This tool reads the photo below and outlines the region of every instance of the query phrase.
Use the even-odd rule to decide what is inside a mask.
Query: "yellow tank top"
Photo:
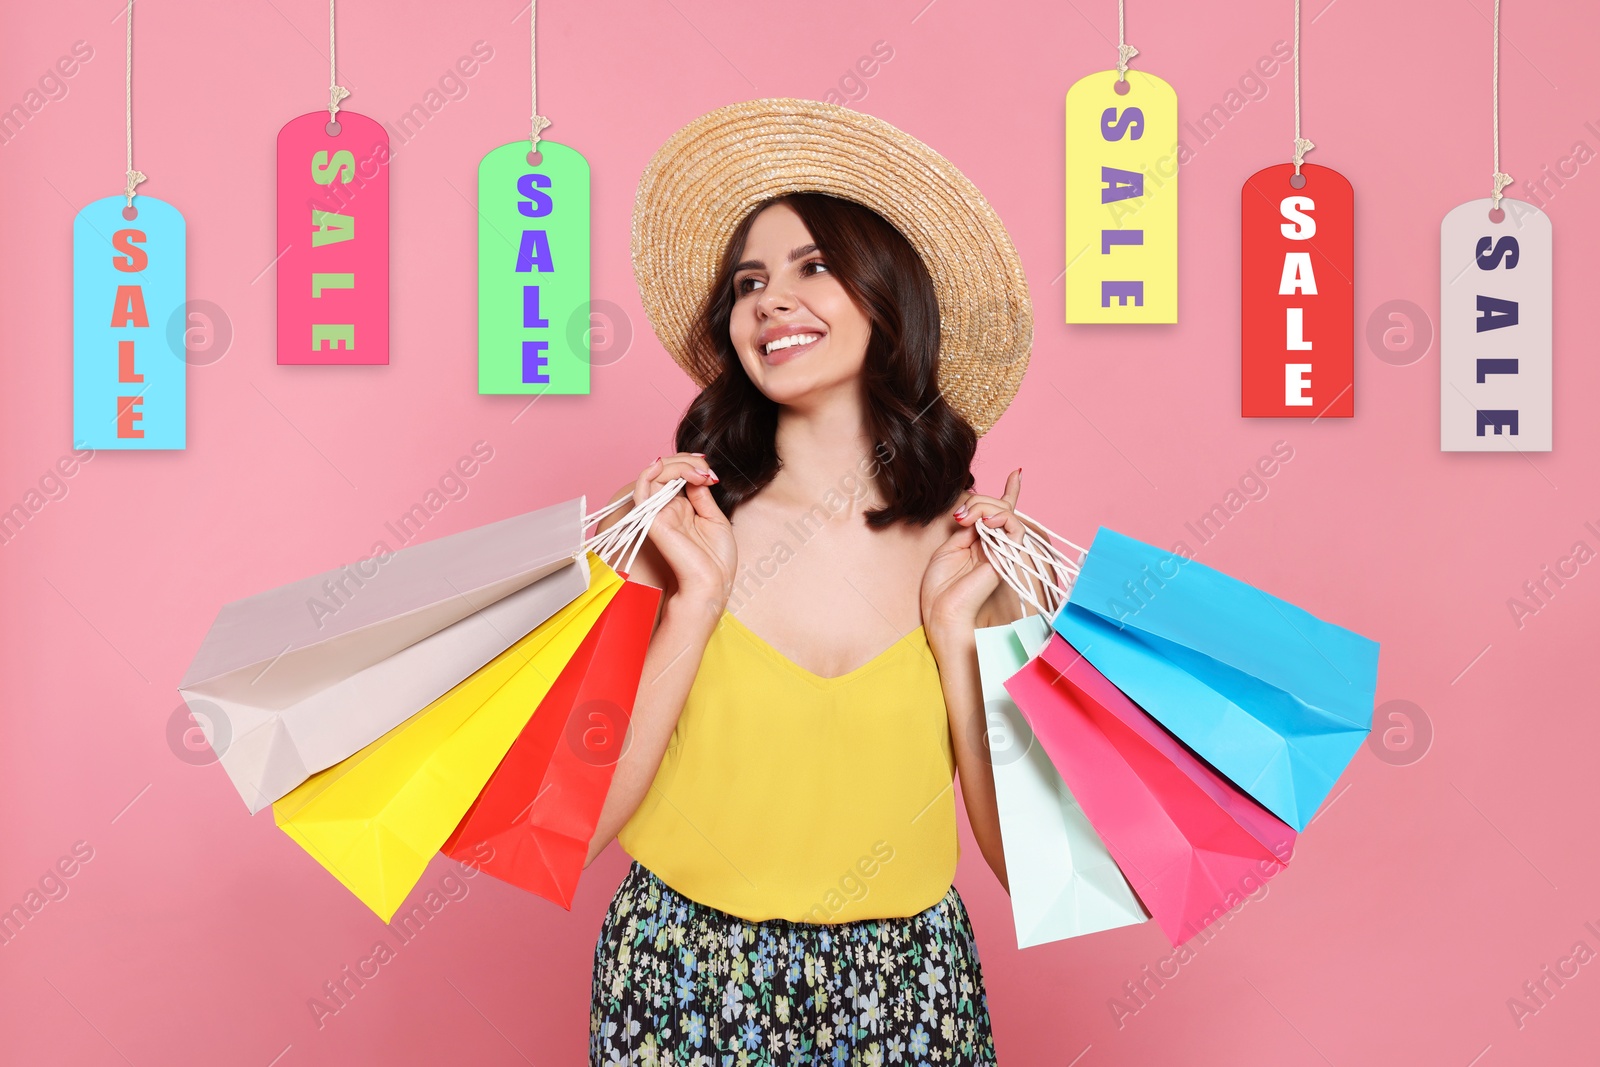
[[[865,664],[843,675],[824,678],[792,662],[725,610],[714,630],[651,788],[617,838],[624,850],[674,889],[692,899],[755,922],[779,917],[812,924],[910,916],[938,902],[951,886],[959,854],[954,801],[955,759],[936,662],[920,627]]]

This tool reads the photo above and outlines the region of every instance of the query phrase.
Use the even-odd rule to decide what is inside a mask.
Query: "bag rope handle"
[[[655,517],[686,484],[685,479],[677,478],[668,482],[627,514],[616,524],[583,540],[574,558],[580,557],[586,552],[592,552],[625,578],[647,538],[648,531]],[[629,493],[585,516],[582,526],[586,529],[634,500]]]
[[[985,553],[1001,577],[1025,603],[1047,616],[1052,617],[1059,612],[1069,596],[1087,550],[1056,533],[1030,517],[1013,511],[1025,525],[1019,541],[1012,541],[1003,531],[979,521],[976,526]],[[1051,541],[1059,541],[1075,551],[1075,558],[1058,549]],[[1037,596],[1034,591],[1035,580],[1041,588]]]

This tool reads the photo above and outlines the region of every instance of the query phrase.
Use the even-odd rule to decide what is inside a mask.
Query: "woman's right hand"
[[[647,534],[672,571],[679,595],[686,594],[721,611],[731,594],[737,563],[737,549],[730,522],[715,502],[710,487],[719,480],[701,454],[677,453],[659,458],[641,472],[634,486],[633,498],[636,507],[674,479],[681,478],[686,482],[683,493],[674,496],[655,516]]]

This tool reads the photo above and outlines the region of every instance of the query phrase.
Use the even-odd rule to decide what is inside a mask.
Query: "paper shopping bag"
[[[1097,533],[1065,608],[1055,617],[1054,628],[1127,695],[1209,763],[1297,830],[1305,827],[1371,730],[1379,644],[1209,567],[1102,527]]]
[[[1058,635],[1004,684],[1144,906],[1176,946],[1230,910],[1268,878],[1284,868],[1292,853],[1295,833],[1182,747]]]
[[[1053,765],[1005,687],[1005,682],[1046,644],[1052,632],[1043,615],[1028,615],[1012,624],[976,629],[975,635],[982,690],[991,731],[997,726],[1007,733],[1005,746],[994,745],[991,757],[1006,870],[1019,949],[1146,921],[1147,915],[1101,839]]]
[[[387,553],[227,604],[222,608],[178,688],[252,813],[261,810],[315,773],[340,762],[428,705],[586,591],[589,571],[581,553],[585,502],[581,498]]]
[[[442,849],[445,854],[570,909],[627,731],[660,597],[659,589],[624,581]]]
[[[307,780],[274,805],[276,823],[387,923],[459,822],[622,583],[621,578],[591,552],[587,590],[510,648],[410,719],[345,760]]]

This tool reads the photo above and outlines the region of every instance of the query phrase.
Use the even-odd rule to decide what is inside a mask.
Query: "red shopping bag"
[[[1004,683],[1068,787],[1148,911],[1176,947],[1229,911],[1288,863],[1297,833],[1210,768],[1126,696],[1058,634],[1053,634],[1044,650]]]
[[[661,590],[625,581],[555,682],[441,851],[445,854],[562,905],[569,909],[627,731]]]

